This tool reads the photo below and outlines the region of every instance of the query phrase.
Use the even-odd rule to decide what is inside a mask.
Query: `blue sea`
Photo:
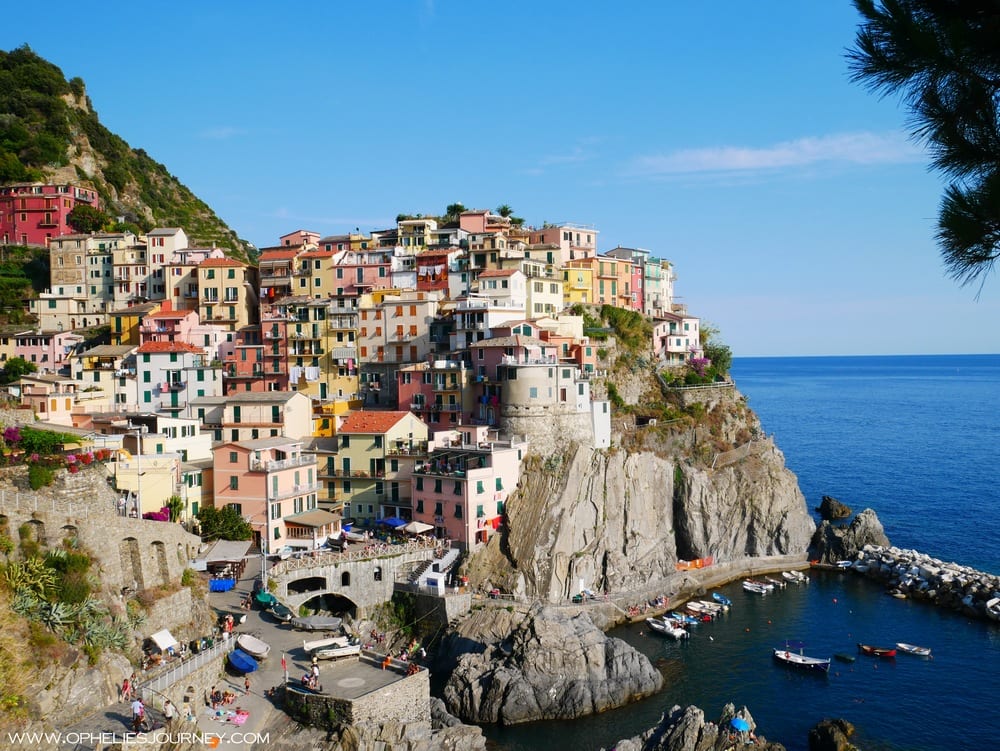
[[[635,735],[654,725],[672,705],[697,705],[714,721],[727,701],[748,707],[758,723],[758,732],[794,751],[806,751],[808,729],[825,717],[840,717],[856,725],[855,743],[865,751],[946,751],[1000,748],[997,696],[1000,691],[1000,626],[915,602],[890,598],[876,585],[853,574],[813,572],[809,586],[790,587],[763,598],[743,592],[737,583],[722,589],[735,603],[722,621],[701,626],[689,641],[678,644],[650,634],[639,624],[611,632],[646,653],[666,676],[662,693],[625,708],[582,720],[485,729],[493,748],[515,751],[610,749],[617,739]],[[996,402],[1000,395],[1000,355],[976,356],[886,356],[735,359],[731,373],[768,434],[773,434],[812,509],[828,494],[857,510],[875,509],[892,544],[995,573],[1000,572],[1000,486],[996,482],[1000,461],[1000,429]],[[932,647],[932,659],[901,655],[889,661],[858,656],[854,663],[835,662],[828,676],[794,671],[774,662],[770,651],[787,640],[804,641],[806,654],[823,657],[856,652],[856,642],[891,645],[900,641]]]

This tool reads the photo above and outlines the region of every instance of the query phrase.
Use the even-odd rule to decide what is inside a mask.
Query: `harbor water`
[[[856,743],[866,751],[934,751],[999,748],[995,694],[1000,672],[1000,627],[918,602],[891,598],[876,584],[853,573],[812,572],[810,585],[790,586],[763,597],[746,593],[736,582],[720,590],[734,601],[731,612],[717,622],[698,626],[690,640],[678,643],[650,633],[644,624],[618,628],[611,633],[646,653],[663,672],[666,686],[658,695],[624,708],[580,720],[485,729],[493,747],[507,751],[611,748],[616,740],[643,732],[673,705],[695,704],[713,721],[727,702],[748,706],[759,725],[758,732],[794,751],[806,751],[808,729],[827,716],[847,719],[857,727]],[[739,388],[783,452],[812,509],[830,494],[855,509],[875,508],[893,544],[994,573],[1000,571],[1000,491],[993,481],[1000,452],[1000,431],[993,401],[1000,392],[1000,356],[918,356],[737,359],[732,370]],[[827,658],[839,653],[857,656],[853,663],[834,661],[829,674],[812,674],[776,663],[771,652],[787,640],[804,641],[804,654]],[[856,654],[858,641],[882,646],[905,642],[932,648],[932,657],[869,658]]]

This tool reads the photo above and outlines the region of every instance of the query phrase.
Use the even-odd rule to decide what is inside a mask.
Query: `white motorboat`
[[[809,582],[809,578],[800,571],[794,570],[792,571],[786,571],[782,572],[782,577],[787,581],[793,583],[800,584]]]
[[[237,637],[236,641],[237,645],[242,651],[258,660],[262,660],[266,658],[271,648],[269,644],[258,638],[250,634],[242,634]]]
[[[783,649],[773,649],[774,658],[786,664],[802,668],[827,672],[829,671],[831,660],[828,658],[816,658],[792,651]]]
[[[745,591],[761,595],[766,595],[770,591],[765,587],[756,582],[748,580],[744,580],[741,585]]]
[[[897,642],[896,647],[898,651],[908,654],[927,657],[931,655],[931,648],[923,647],[906,643],[901,643]]]
[[[677,640],[690,637],[689,633],[684,629],[673,625],[666,620],[653,618],[647,618],[646,622],[653,631],[662,635],[671,637]]]

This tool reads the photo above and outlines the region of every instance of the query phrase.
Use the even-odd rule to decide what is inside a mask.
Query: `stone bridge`
[[[375,543],[342,552],[323,552],[277,563],[268,572],[274,594],[295,611],[311,599],[324,594],[332,594],[351,601],[356,607],[355,617],[367,618],[375,607],[391,599],[395,581],[405,579],[411,570],[424,561],[431,561],[443,556],[447,549],[448,541],[423,540],[396,545]]]

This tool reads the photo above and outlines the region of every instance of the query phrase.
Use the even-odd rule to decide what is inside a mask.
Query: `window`
[[[379,449],[383,447],[383,436],[377,434],[374,438],[374,448]]]
[[[538,398],[538,391],[537,387],[530,387],[529,390],[529,398],[533,399]]]
[[[375,494],[378,495],[384,495],[384,482],[376,482],[374,486]]]
[[[415,511],[418,513],[424,513],[424,501],[421,499],[416,500]]]
[[[461,504],[456,504],[455,509],[454,516],[459,519],[463,518],[463,508]]]
[[[497,477],[496,479],[495,477],[495,488],[498,492],[499,491],[503,490],[502,479],[501,477]]]
[[[419,491],[423,491],[423,477],[417,477],[415,481],[415,489]]]
[[[229,452],[229,464],[236,464],[238,461],[238,453],[234,451]]]
[[[238,476],[234,475],[230,477],[229,489],[234,490],[239,490],[238,483]]]
[[[481,494],[485,492],[484,480],[478,480],[476,490],[477,494]]]
[[[462,495],[462,481],[456,481],[454,485],[454,489],[453,491],[454,495]]]
[[[440,479],[436,479],[435,482],[434,492],[439,493],[443,492],[442,491],[442,480]]]
[[[443,504],[439,502],[435,503],[435,508],[434,512],[435,516],[441,516],[443,513]]]
[[[484,510],[484,506],[482,505],[477,505],[476,510],[476,518],[483,518],[485,515]]]

